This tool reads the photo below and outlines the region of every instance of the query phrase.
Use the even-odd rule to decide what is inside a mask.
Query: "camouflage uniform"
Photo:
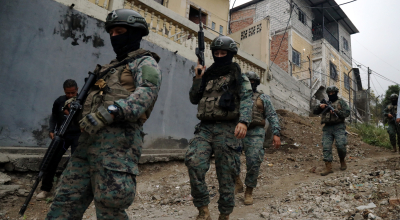
[[[397,136],[397,144],[400,148],[400,130],[396,124],[395,122],[397,113],[397,105],[392,105],[393,104],[386,106],[386,107],[383,112],[384,112],[384,116],[388,121],[388,126],[387,131],[389,135],[391,144],[395,149],[396,147],[396,134]],[[388,118],[388,114],[390,114],[394,117],[391,119]]]
[[[336,140],[336,145],[338,153],[340,158],[345,158],[346,154],[347,137],[346,135],[344,119],[350,115],[350,110],[347,104],[342,98],[336,101],[341,107],[336,114],[339,116],[339,121],[330,123],[326,122],[323,128],[323,135],[322,139],[323,151],[323,160],[327,162],[332,162],[333,158],[332,153],[332,149],[333,141]],[[332,119],[336,118],[336,116],[328,111],[326,111],[324,115],[320,117],[329,117]],[[320,108],[320,105],[317,105],[314,109],[314,114],[319,114],[324,110]],[[323,123],[325,122],[320,122]]]
[[[191,190],[191,195],[194,197],[193,202],[196,207],[206,206],[210,203],[209,194],[205,180],[206,171],[209,171],[211,155],[215,154],[215,163],[219,185],[219,195],[218,207],[221,214],[231,214],[235,205],[234,200],[235,181],[234,177],[240,173],[240,154],[242,150],[241,141],[234,136],[235,128],[237,124],[237,120],[233,121],[223,121],[209,122],[203,121],[197,125],[195,131],[195,137],[190,141],[188,150],[185,159],[185,163],[188,168],[190,178]],[[251,115],[252,105],[251,100],[252,92],[249,79],[242,73],[242,82],[239,94],[240,98],[240,109],[239,107],[240,116],[239,121],[249,124],[251,121]],[[193,84],[190,90],[190,99],[193,104],[198,104],[203,95],[198,93],[200,89],[202,79],[194,79]]]
[[[251,124],[243,141],[244,150],[246,157],[246,161],[247,171],[246,175],[245,184],[248,187],[255,188],[257,184],[257,179],[259,174],[260,166],[264,158],[264,151],[263,144],[265,136],[265,131],[263,126],[259,126],[251,127]],[[271,102],[269,96],[265,94],[262,94],[258,97],[262,100],[264,108],[264,117],[268,120],[269,124],[272,128],[273,135],[280,136],[280,130],[279,119]],[[254,106],[257,103],[253,103]]]
[[[155,59],[149,56],[144,56],[128,63],[127,68],[131,73],[133,78],[133,83],[136,89],[125,99],[117,100],[114,104],[119,106],[124,115],[124,119],[105,126],[93,135],[83,131],[78,146],[62,176],[61,184],[57,189],[55,197],[46,219],[81,219],[86,209],[93,199],[96,207],[97,219],[129,219],[124,210],[128,208],[134,200],[136,188],[136,175],[138,175],[138,163],[141,155],[143,138],[142,124],[140,119],[147,110],[153,106],[157,98],[161,83],[161,73]],[[146,71],[152,72],[151,77]],[[111,63],[118,62],[114,59]]]

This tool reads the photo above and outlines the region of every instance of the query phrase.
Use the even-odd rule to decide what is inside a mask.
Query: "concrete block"
[[[0,185],[0,199],[4,198],[6,196],[14,194],[20,187],[20,185]]]
[[[11,181],[11,177],[4,173],[0,172],[0,185],[4,185],[3,184],[8,182]]]
[[[4,154],[0,154],[0,163],[5,163],[9,162],[9,160],[8,156]]]

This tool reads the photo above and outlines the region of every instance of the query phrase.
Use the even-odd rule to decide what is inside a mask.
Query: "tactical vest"
[[[395,118],[397,114],[397,105],[393,105],[391,104],[387,106],[390,114],[394,116]]]
[[[265,111],[264,107],[263,102],[260,97],[260,96],[264,93],[256,91],[258,92],[253,93],[252,100],[253,104],[252,111],[252,121],[249,126],[249,127],[262,126],[264,127],[265,126],[264,109]]]
[[[335,124],[344,123],[345,119],[345,118],[336,117],[335,114],[331,114],[329,110],[327,110],[321,117],[321,124]],[[342,99],[339,99],[330,105],[336,110],[342,110],[342,105],[341,107],[340,100]]]
[[[207,82],[201,99],[198,104],[198,110],[197,117],[199,120],[210,121],[224,121],[238,119],[240,115],[239,110],[240,107],[239,88],[234,89],[235,87],[237,71],[235,64],[231,64],[232,67],[227,74],[214,79]],[[234,103],[235,107],[233,111],[229,111],[220,107],[221,96],[226,92],[230,92],[234,98]]]
[[[114,60],[109,64],[102,66],[100,73],[108,69],[113,66],[118,66],[111,69],[102,77],[97,82],[90,90],[83,106],[82,116],[95,112],[102,104],[106,109],[109,105],[113,105],[116,100],[125,99],[134,92],[136,88],[133,80],[129,82],[121,82],[121,75],[129,71],[130,74],[132,74],[128,68],[128,64],[122,65],[118,65],[118,63],[122,63],[127,60],[132,63],[136,59],[145,56],[155,57],[157,61],[158,56],[157,54],[141,49],[139,49],[130,53],[129,53],[127,58],[120,62],[116,60]],[[149,117],[154,106],[154,102],[137,121],[127,120],[128,122],[133,123],[139,123],[143,124]],[[101,79],[103,79],[107,85],[106,87],[98,85]],[[132,91],[129,91],[125,88],[132,88]],[[125,87],[121,85],[124,83]]]

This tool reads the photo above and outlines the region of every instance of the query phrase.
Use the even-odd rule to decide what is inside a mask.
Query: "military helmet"
[[[335,86],[329,86],[326,90],[326,92],[327,94],[331,92],[339,92],[339,89]]]
[[[238,48],[236,43],[232,38],[225,36],[219,36],[212,41],[210,48],[212,50],[225,50],[235,53],[233,54],[237,54]]]
[[[398,99],[398,95],[394,93],[390,95],[390,100],[394,100]]]
[[[141,29],[143,30],[143,36],[147,36],[149,33],[148,26],[146,20],[137,12],[133,10],[129,9],[117,9],[109,13],[106,19],[105,26],[107,32],[109,32],[111,28],[118,26],[126,26]]]
[[[248,77],[249,80],[253,80],[257,82],[259,85],[260,81],[260,78],[258,74],[252,71],[249,71],[244,74]]]

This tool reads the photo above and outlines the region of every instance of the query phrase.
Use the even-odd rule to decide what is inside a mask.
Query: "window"
[[[190,8],[189,15],[189,20],[196,24],[199,24],[199,10],[191,6]],[[202,24],[206,25],[207,23],[207,16],[206,14],[202,12],[201,16],[201,20]]]
[[[348,75],[344,73],[344,85],[347,90],[351,89],[350,88],[350,79]]]
[[[212,22],[212,30],[215,30],[215,26],[216,26],[215,22]]]
[[[300,67],[301,59],[301,54],[297,51],[293,49],[292,52],[292,60],[293,64],[294,64]]]
[[[224,26],[220,25],[219,33],[222,34],[223,34],[223,27]]]
[[[153,0],[156,2],[162,5],[163,5],[163,0]]]
[[[343,37],[343,47],[347,52],[349,49],[349,47],[347,39]]]
[[[299,9],[299,14],[298,12],[299,18],[299,20],[304,24],[306,24],[306,16],[304,12]]]
[[[338,78],[337,72],[336,65],[335,65],[332,63],[330,63],[330,78],[335,79],[333,80],[337,80]]]

